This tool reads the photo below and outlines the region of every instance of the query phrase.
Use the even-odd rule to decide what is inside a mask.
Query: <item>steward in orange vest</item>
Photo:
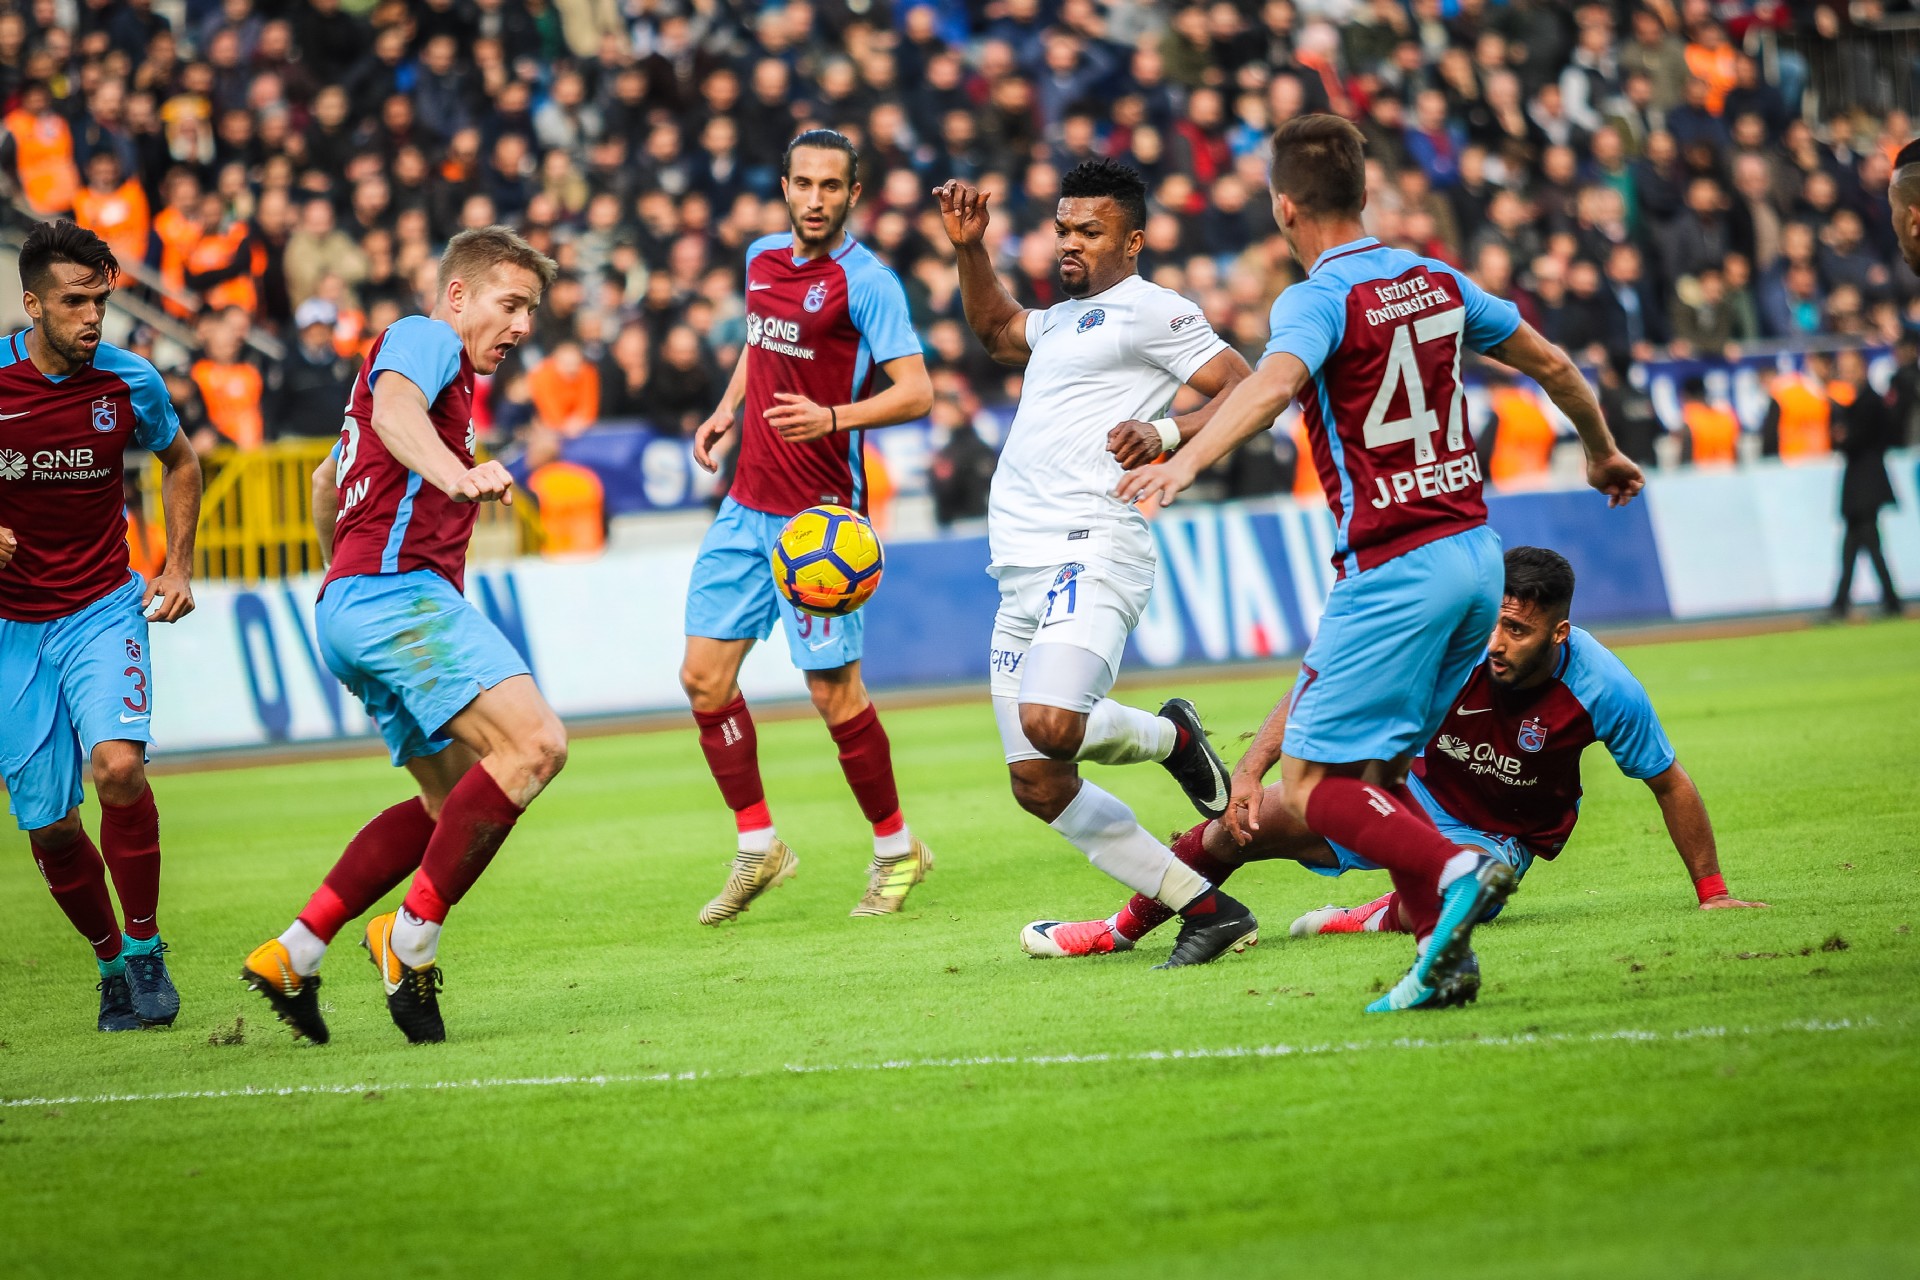
[[[1688,381],[1682,392],[1682,417],[1685,428],[1683,439],[1683,462],[1712,467],[1732,466],[1738,461],[1737,443],[1740,431],[1739,421],[1728,407],[1708,404],[1704,382],[1696,377]]]
[[[179,292],[186,292],[186,259],[203,234],[197,213],[200,197],[200,184],[192,174],[184,170],[174,170],[166,180],[165,188],[168,203],[154,219],[153,230],[161,245],[160,271],[163,279],[170,288]],[[190,308],[169,300],[165,303],[166,311],[178,318],[189,318],[193,313]]]
[[[1810,356],[1805,371],[1778,375],[1769,387],[1772,400],[1763,430],[1763,453],[1791,463],[1825,456],[1831,452],[1831,424],[1835,397],[1822,368],[1814,367],[1820,358]],[[1844,388],[1845,395],[1851,399],[1851,388]]]
[[[201,198],[197,221],[203,233],[186,255],[183,278],[188,289],[201,295],[207,309],[217,311],[236,307],[251,316],[257,312],[259,301],[258,281],[265,269],[265,251],[246,219],[229,219],[223,197],[210,192]]]
[[[41,217],[69,213],[80,184],[71,131],[65,119],[53,110],[51,96],[45,84],[29,84],[22,94],[19,107],[4,117],[9,162],[28,206]]]
[[[121,165],[112,150],[102,150],[92,155],[88,167],[88,184],[74,196],[74,214],[77,225],[92,230],[107,243],[121,265],[146,261],[151,228],[150,206],[142,184],[135,178],[122,179]]]

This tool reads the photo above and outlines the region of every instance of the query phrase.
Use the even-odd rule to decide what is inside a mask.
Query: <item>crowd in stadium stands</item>
[[[788,226],[777,179],[784,142],[805,126],[841,128],[861,145],[859,234],[902,276],[937,379],[935,497],[949,518],[978,513],[994,459],[971,424],[1018,389],[969,337],[930,186],[956,175],[994,191],[1000,256],[1016,296],[1035,307],[1057,301],[1050,222],[1062,172],[1084,157],[1114,155],[1147,175],[1153,197],[1142,270],[1199,300],[1215,326],[1251,359],[1260,355],[1271,298],[1299,274],[1274,231],[1266,199],[1266,136],[1298,112],[1336,111],[1357,121],[1371,147],[1368,227],[1383,240],[1458,264],[1597,369],[1617,430],[1644,463],[1661,428],[1631,366],[1659,353],[1718,355],[1753,341],[1830,335],[1889,344],[1920,331],[1920,291],[1895,256],[1885,192],[1892,154],[1914,131],[1900,110],[1804,118],[1804,58],[1757,58],[1771,32],[1833,36],[1864,9],[1766,1],[1215,0],[1178,7],[1127,0],[776,0],[756,8],[711,0],[188,0],[163,15],[150,0],[17,0],[0,18],[1,166],[34,216],[71,214],[166,282],[165,310],[192,329],[197,357],[168,380],[204,446],[333,434],[358,360],[382,326],[427,304],[439,245],[462,226],[513,223],[564,266],[528,341],[490,381],[479,422],[490,441],[636,419],[685,433],[710,410],[743,340],[742,255],[751,239]],[[1859,391],[1819,364],[1777,382],[1765,447],[1788,458],[1828,450],[1830,417]],[[1544,468],[1555,431],[1531,390],[1495,381],[1488,466],[1507,483]],[[1685,396],[1682,455],[1696,464],[1733,461],[1738,423],[1696,383]],[[1311,485],[1284,442],[1234,459],[1219,485],[1235,494]],[[1913,431],[1914,351],[1906,344],[1895,392],[1902,431]],[[278,337],[285,357],[264,360],[249,335]]]

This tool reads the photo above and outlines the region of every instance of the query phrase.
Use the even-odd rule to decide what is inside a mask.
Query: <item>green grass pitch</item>
[[[853,921],[868,841],[818,723],[787,719],[760,730],[770,801],[802,871],[732,926],[707,931],[693,917],[722,881],[732,833],[689,730],[578,740],[571,763],[452,921],[442,947],[450,1044],[413,1050],[401,1043],[350,930],[324,969],[335,1043],[299,1047],[234,978],[246,950],[283,927],[359,822],[406,792],[404,777],[373,757],[169,776],[158,781],[168,863],[162,919],[185,1004],[173,1031],[99,1036],[90,957],[48,899],[16,832],[0,842],[0,1276],[822,1276],[1887,1276],[1919,1274],[1920,994],[1920,624],[1903,623],[1625,648],[1710,804],[1733,891],[1772,902],[1769,912],[1699,913],[1649,795],[1593,752],[1585,819],[1560,862],[1537,866],[1506,915],[1478,939],[1488,984],[1474,1009],[1363,1017],[1373,984],[1398,977],[1410,953],[1401,937],[1286,939],[1300,910],[1380,893],[1382,875],[1325,881],[1284,863],[1250,868],[1234,885],[1267,925],[1258,949],[1202,969],[1154,973],[1171,928],[1126,956],[1041,963],[1016,950],[1026,920],[1109,913],[1125,895],[1009,799],[986,699],[888,714],[908,817],[940,859],[902,918]],[[1284,685],[1269,676],[1185,685],[1226,744],[1255,724]],[[1095,770],[1160,831],[1192,820],[1163,772]],[[1141,685],[1126,696],[1148,706],[1173,689]]]

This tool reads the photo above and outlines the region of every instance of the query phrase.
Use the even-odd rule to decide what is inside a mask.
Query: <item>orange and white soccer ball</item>
[[[864,517],[847,507],[824,505],[806,509],[793,517],[782,530],[771,554],[772,573],[779,590],[798,610],[818,616],[835,617],[849,615],[867,602],[878,588],[884,568],[884,553],[876,532]]]

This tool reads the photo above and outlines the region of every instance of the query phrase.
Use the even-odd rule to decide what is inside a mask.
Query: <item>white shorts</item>
[[[1095,562],[1044,568],[1009,567],[998,571],[1001,598],[990,642],[990,687],[1008,761],[1046,758],[1031,746],[1021,731],[1018,708],[1022,703],[1052,706],[1085,713],[1108,694],[1119,671],[1127,640],[1143,613],[1152,588],[1152,566]]]

